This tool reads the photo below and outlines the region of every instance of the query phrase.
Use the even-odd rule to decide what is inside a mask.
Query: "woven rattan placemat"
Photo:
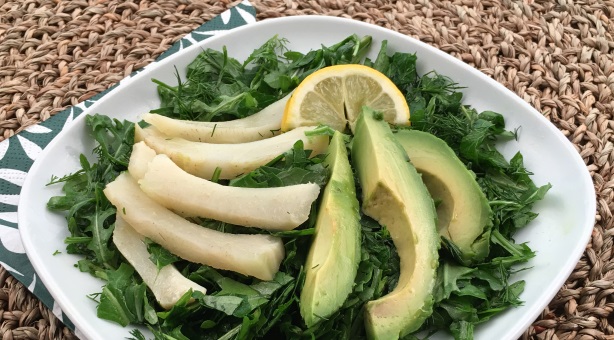
[[[598,210],[592,239],[573,273],[549,306],[525,333],[524,338],[555,339],[614,339],[614,265],[612,213],[614,195],[611,168],[614,157],[613,131],[614,49],[614,1],[549,1],[521,0],[391,1],[375,0],[355,2],[339,0],[284,1],[250,0],[257,10],[259,20],[298,14],[321,14],[348,17],[377,24],[417,38],[441,49],[477,68],[515,92],[547,117],[573,142],[585,161],[595,183]],[[181,37],[232,5],[232,1],[82,1],[43,0],[0,1],[0,141],[107,88],[135,70],[151,62]],[[75,337],[26,288],[0,267],[0,334],[3,339],[58,339]]]

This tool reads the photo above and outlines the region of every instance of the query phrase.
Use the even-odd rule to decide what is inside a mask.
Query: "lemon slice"
[[[354,126],[362,107],[366,105],[383,114],[384,120],[394,125],[409,125],[410,111],[404,96],[392,81],[379,71],[363,65],[350,64],[348,65],[337,65],[323,68],[313,73],[304,79],[296,89],[286,105],[281,124],[282,131],[287,131],[302,126],[309,126],[325,124],[339,131],[344,131],[348,123],[353,133]]]

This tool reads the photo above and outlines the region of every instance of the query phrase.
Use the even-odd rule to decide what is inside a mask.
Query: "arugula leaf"
[[[159,325],[160,329],[165,331],[179,329],[189,323],[196,313],[202,309],[199,304],[189,303],[195,292],[189,291],[184,294],[170,310],[166,311],[157,312],[158,319],[162,321]]]
[[[115,209],[108,201],[102,191],[107,183],[111,182],[120,172],[126,169],[134,141],[134,124],[126,121],[122,122],[101,115],[85,116],[88,131],[98,143],[94,151],[98,159],[98,163],[90,163],[84,155],[80,155],[81,170],[61,178],[53,178],[49,184],[63,183],[63,195],[50,198],[46,206],[52,211],[67,211],[66,217],[70,236],[66,240],[68,253],[85,255],[85,261],[79,264],[79,268],[95,275],[98,271],[116,268],[120,257],[111,242]]]
[[[294,145],[292,149],[281,155],[265,165],[260,167],[249,173],[232,180],[229,182],[229,186],[258,188],[271,187],[278,187],[299,184],[314,183],[320,185],[321,187],[325,185],[329,176],[329,171],[322,163],[323,159],[326,155],[320,155],[310,158],[311,150],[305,150],[303,141],[299,140]]]
[[[232,315],[239,318],[246,316],[258,307],[268,302],[268,298],[250,286],[224,276],[212,268],[203,265],[200,269],[190,275],[193,278],[197,277],[202,280],[214,283],[221,289],[211,294],[206,295],[196,292],[193,295],[203,306],[220,311],[228,315]]]
[[[434,294],[434,299],[436,303],[441,301],[450,297],[453,292],[459,292],[461,288],[459,286],[459,280],[470,278],[470,274],[474,272],[476,268],[470,268],[449,263],[444,263],[438,267],[438,271],[436,287]]]
[[[115,251],[110,248],[108,244],[114,229],[109,227],[105,227],[105,225],[109,225],[106,221],[115,214],[115,210],[110,207],[103,210],[97,205],[94,209],[93,214],[85,218],[89,222],[85,229],[86,232],[91,232],[92,236],[87,245],[88,249],[94,252],[97,259],[107,266],[115,259]]]
[[[154,242],[149,238],[145,238],[144,241],[147,246],[147,249],[150,254],[150,260],[155,263],[158,269],[159,270],[167,265],[172,264],[181,260],[180,258],[158,244]]]
[[[125,326],[131,323],[142,323],[146,321],[153,324],[157,322],[157,318],[153,312],[153,308],[149,303],[146,293],[147,286],[143,283],[137,283],[134,274],[134,269],[126,263],[122,263],[117,270],[107,270],[107,276],[108,282],[103,288],[102,294],[100,296],[100,302],[97,308],[97,316],[104,319],[116,322],[121,325]]]
[[[244,315],[239,313],[235,314],[235,313],[239,308],[243,301],[242,297],[231,295],[205,295],[201,293],[195,296],[203,306],[220,311],[228,315],[233,315],[239,317]]]

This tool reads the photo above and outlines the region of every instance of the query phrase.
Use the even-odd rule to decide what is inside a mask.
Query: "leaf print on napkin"
[[[5,139],[4,141],[0,142],[0,160],[4,158],[10,145],[10,140],[12,139],[8,138],[10,139]]]
[[[16,275],[23,276],[21,277],[25,276],[20,272],[12,267],[1,261],[0,260],[0,265],[15,276]]]
[[[36,124],[28,127],[24,130],[30,133],[32,133],[39,134],[52,132],[52,130],[44,126],[37,124]]]
[[[250,13],[238,7],[237,6],[237,11],[245,21],[247,24],[254,23],[256,22],[256,18]]]
[[[0,169],[0,178],[18,186],[22,186],[24,182],[27,175],[27,172],[21,171],[22,170],[10,169]]]
[[[0,224],[0,241],[6,249],[12,252],[21,254],[25,253],[25,250],[18,229],[10,227]]]
[[[17,212],[0,212],[0,220],[3,220],[12,223],[18,223],[18,216]]]
[[[42,151],[42,148],[33,142],[20,135],[17,135],[17,138],[26,154],[30,159],[35,160]]]
[[[1,194],[0,195],[0,203],[3,203],[9,205],[17,206],[19,202],[19,195]]]

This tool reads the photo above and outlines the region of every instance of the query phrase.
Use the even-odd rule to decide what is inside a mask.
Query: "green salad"
[[[286,49],[286,40],[274,36],[241,63],[223,50],[204,49],[188,66],[185,80],[178,76],[176,86],[155,80],[162,106],[150,112],[167,118],[204,122],[221,122],[254,116],[289,95],[306,77],[325,67],[343,64],[362,64],[383,73],[400,89],[410,109],[411,126],[389,126],[379,113],[364,107],[355,129],[338,132],[324,125],[308,129],[308,136],[332,141],[316,155],[317,145],[298,139],[258,168],[227,179],[215,163],[205,178],[216,187],[204,187],[198,192],[266,189],[275,194],[290,186],[314,197],[306,203],[307,214],[299,225],[289,228],[275,216],[262,216],[279,224],[273,231],[235,222],[241,218],[221,210],[215,218],[178,208],[146,219],[182,222],[166,224],[136,245],[114,243],[115,237],[132,237],[121,216],[132,213],[127,205],[118,210],[107,189],[125,179],[137,141],[145,139],[148,123],[115,120],[100,114],[85,116],[87,129],[97,143],[94,163],[81,154],[80,171],[52,179],[49,185],[62,184],[63,195],[49,198],[48,209],[65,214],[70,235],[65,241],[68,253],[83,255],[76,265],[78,269],[105,281],[101,292],[88,296],[98,302],[97,316],[129,328],[134,339],[147,339],[134,325],[145,325],[156,339],[241,339],[276,338],[301,339],[424,338],[439,331],[449,333],[456,339],[472,339],[475,328],[505,310],[522,304],[523,281],[513,281],[512,273],[527,269],[526,262],[535,255],[528,245],[514,242],[514,234],[538,216],[531,207],[544,197],[551,185],[535,186],[519,152],[507,161],[494,145],[517,137],[514,131],[506,130],[503,115],[490,111],[479,112],[463,102],[463,95],[455,81],[435,72],[418,74],[416,68],[420,55],[388,51],[385,41],[380,47],[371,47],[372,38],[353,35],[333,45],[303,53]],[[241,234],[245,248],[258,245],[270,256],[269,246],[280,250],[279,266],[260,270],[257,264],[235,270],[224,268],[225,248],[216,252],[218,234]],[[211,251],[203,255],[213,258],[209,266],[192,260],[192,249],[162,247],[166,235],[175,236],[173,228],[189,231],[197,225],[204,241],[194,241]],[[125,249],[142,247],[155,271],[139,274]],[[334,266],[327,275],[316,276],[319,249],[329,241],[337,247],[327,255]],[[143,177],[163,190],[165,183],[153,182],[166,174],[171,179],[180,177],[172,162],[159,160],[159,177]],[[185,287],[171,302],[157,300],[153,290],[172,290]],[[147,284],[159,275],[174,277],[179,283],[153,288]],[[452,205],[462,202],[470,209],[446,218]],[[374,60],[364,57],[372,48],[379,48]],[[337,228],[318,239],[321,228]],[[410,236],[404,234],[405,224],[412,224]],[[396,313],[390,323],[382,313]],[[429,263],[407,261],[413,256]],[[183,235],[185,243],[198,236]],[[381,197],[386,194],[395,196],[393,201]],[[197,182],[189,187],[210,184]]]

